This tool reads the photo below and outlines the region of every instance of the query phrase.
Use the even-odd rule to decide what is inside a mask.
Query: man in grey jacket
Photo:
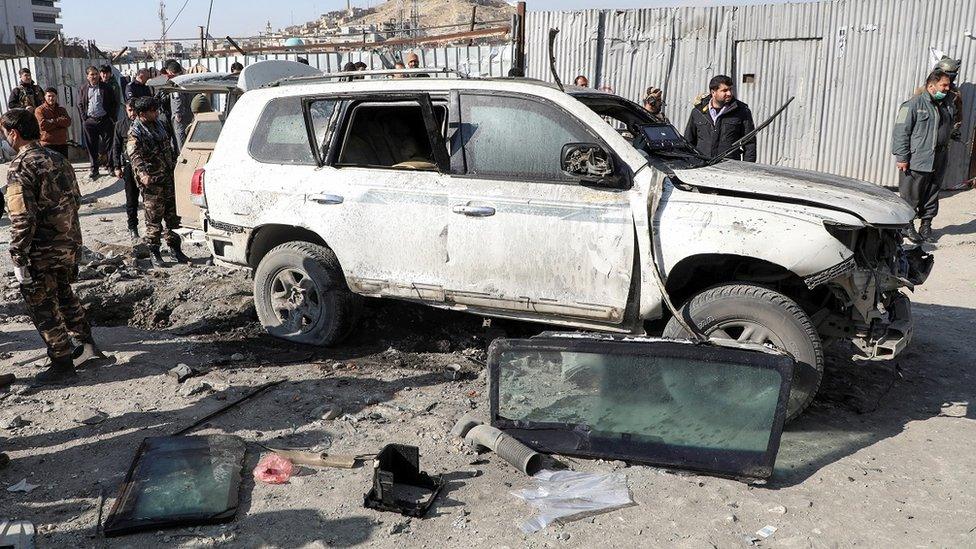
[[[899,192],[902,198],[915,208],[917,217],[922,221],[917,232],[913,223],[908,230],[908,237],[915,242],[930,240],[932,232],[932,221],[938,212],[940,191],[947,164],[948,145],[952,131],[955,105],[947,99],[951,82],[950,76],[940,70],[935,70],[928,77],[925,85],[926,91],[902,104],[897,114],[892,143],[892,153],[896,158],[896,166],[900,172],[899,183]]]

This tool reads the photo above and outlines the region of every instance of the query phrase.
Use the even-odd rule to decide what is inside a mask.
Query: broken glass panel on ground
[[[785,419],[794,363],[791,357],[764,347],[723,342],[695,344],[661,339],[549,333],[527,340],[495,340],[489,352],[489,366],[492,425],[508,433],[538,451],[595,458],[619,459],[748,479],[764,479],[771,476]]]
[[[144,439],[105,523],[104,532],[107,537],[166,527],[200,525],[231,521],[237,511],[245,449],[244,441],[237,436],[215,435],[194,437],[152,437]]]

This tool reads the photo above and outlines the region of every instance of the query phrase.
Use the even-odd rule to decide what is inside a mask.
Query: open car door
[[[175,190],[177,213],[181,219],[181,226],[199,230],[203,230],[202,213],[201,208],[191,201],[190,189],[193,176],[196,170],[203,167],[208,162],[216,144],[217,139],[221,132],[224,120],[224,114],[216,112],[209,112],[196,114],[193,122],[188,130],[188,136],[179,155],[174,173]]]
[[[524,340],[495,340],[489,350],[491,423],[537,451],[594,458],[618,459],[689,470],[760,482],[772,475],[784,423],[795,361],[787,355],[760,346],[731,343],[697,343],[626,336],[573,334],[547,334]]]

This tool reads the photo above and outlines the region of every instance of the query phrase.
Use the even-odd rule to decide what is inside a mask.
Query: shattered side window
[[[312,123],[316,146],[319,147],[323,159],[328,155],[328,146],[327,139],[334,124],[337,101],[331,99],[314,101],[309,106],[311,123]]]
[[[265,163],[311,165],[315,164],[308,135],[300,96],[273,99],[265,108],[254,130],[249,146],[249,152],[254,159]]]
[[[533,447],[555,445],[553,451],[674,465],[734,475],[762,477],[773,469],[768,450],[778,448],[789,384],[787,357],[770,357],[760,353],[658,341],[653,343],[599,342],[582,340],[567,342],[528,340],[505,344],[490,357],[493,387],[493,422],[526,430],[516,437]],[[726,456],[725,470],[717,456]]]
[[[577,120],[551,105],[525,98],[491,95],[464,94],[461,98],[461,133],[468,173],[472,175],[538,179],[550,181],[579,181],[564,174],[561,169],[561,153],[564,145],[570,143],[591,143],[596,141]]]

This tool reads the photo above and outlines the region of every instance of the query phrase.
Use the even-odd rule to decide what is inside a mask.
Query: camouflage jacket
[[[72,166],[63,156],[43,147],[37,142],[32,142],[22,148],[10,164],[8,171],[8,184],[5,197],[7,209],[11,223],[10,234],[10,254],[15,266],[24,267],[29,266],[42,270],[55,267],[74,265],[82,241],[78,212],[81,196]]]
[[[44,104],[44,91],[37,85],[32,83],[27,85],[22,84],[11,90],[8,100],[8,109],[23,108],[30,108],[32,109]]]
[[[146,125],[137,119],[133,123],[129,131],[126,143],[125,152],[128,156],[138,184],[142,187],[148,186],[143,182],[144,176],[148,176],[150,180],[149,185],[156,185],[165,184],[171,180],[175,166],[175,156],[168,132],[163,124],[157,120],[156,124]]]

